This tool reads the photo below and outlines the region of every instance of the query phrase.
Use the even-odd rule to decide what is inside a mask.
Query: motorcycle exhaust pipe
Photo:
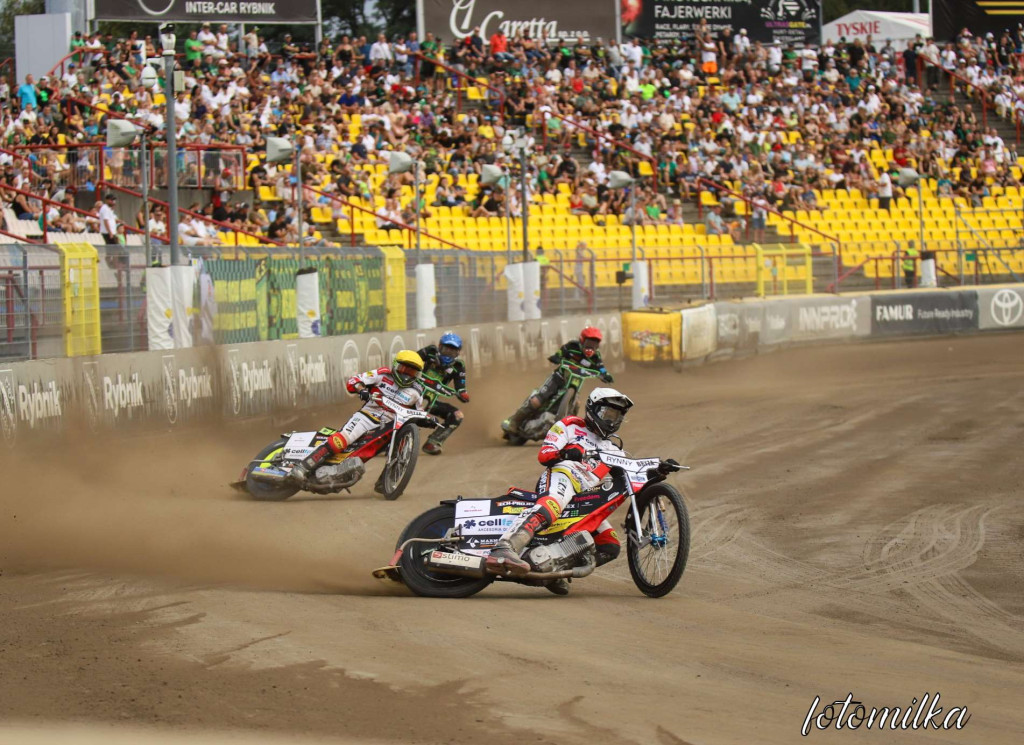
[[[283,483],[287,477],[287,473],[279,469],[272,469],[256,468],[249,473],[254,480],[275,485]]]
[[[450,552],[434,550],[426,558],[425,564],[430,570],[440,573],[452,574],[476,578],[482,578],[486,576],[484,558],[459,552]]]

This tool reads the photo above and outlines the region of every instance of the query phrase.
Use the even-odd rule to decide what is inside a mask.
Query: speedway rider
[[[509,418],[502,423],[502,429],[507,433],[516,433],[524,420],[529,420],[535,412],[541,409],[549,399],[559,391],[566,382],[559,372],[558,367],[565,360],[581,367],[597,369],[605,383],[613,383],[613,377],[605,368],[598,348],[602,339],[601,331],[594,327],[589,326],[582,329],[578,340],[569,341],[547,359],[557,367],[541,387]]]
[[[384,396],[408,408],[423,409],[426,404],[417,380],[424,367],[423,359],[415,351],[403,350],[397,353],[390,367],[383,367],[351,377],[345,384],[349,393],[357,394],[364,403],[342,428],[331,434],[325,442],[291,470],[287,479],[297,483],[304,483],[320,464],[333,454],[338,454],[371,430],[393,419],[393,414],[378,403],[378,396]],[[383,471],[375,486],[375,491],[383,492]]]
[[[424,373],[421,379],[430,378],[438,381],[443,385],[454,389],[459,400],[465,403],[469,401],[469,395],[466,391],[466,380],[465,365],[459,357],[463,343],[460,336],[450,331],[441,336],[438,345],[428,345],[417,352],[424,361]],[[438,398],[428,411],[443,420],[444,426],[435,430],[423,445],[423,452],[435,455],[441,454],[443,442],[462,424],[463,414],[458,408]]]
[[[576,494],[598,487],[607,469],[598,461],[590,462],[586,453],[598,450],[624,455],[619,437],[616,443],[609,438],[617,432],[633,403],[629,398],[613,388],[595,388],[587,399],[584,418],[569,416],[554,424],[547,434],[538,456],[539,462],[548,469],[546,473],[547,489],[538,496],[535,507],[525,510],[500,538],[487,559],[488,568],[497,573],[521,575],[531,570],[530,564],[519,557],[535,534],[552,525]],[[605,519],[594,533],[597,555],[596,562],[599,567],[619,556],[621,546],[613,526]],[[568,594],[568,581],[556,580],[545,585],[548,589],[559,595]]]

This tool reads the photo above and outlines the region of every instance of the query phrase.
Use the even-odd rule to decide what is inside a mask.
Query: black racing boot
[[[441,454],[443,444],[458,427],[459,423],[437,429],[429,436],[422,449],[428,454],[437,455]]]
[[[544,586],[547,590],[552,593],[559,596],[567,596],[570,591],[570,580],[565,578],[561,578],[547,582]]]
[[[304,459],[293,467],[286,477],[286,481],[296,484],[302,484],[307,482],[317,466],[324,462],[333,452],[327,443],[324,443]]]
[[[530,419],[537,410],[533,408],[528,400],[510,417],[502,422],[502,428],[505,433],[517,434],[524,420]]]
[[[523,576],[531,570],[531,565],[520,557],[536,533],[551,525],[558,516],[557,512],[553,514],[545,504],[538,504],[534,511],[529,512],[521,524],[516,527],[510,535],[499,540],[491,550],[486,560],[486,570],[496,574],[508,574],[514,576]],[[554,503],[554,499],[545,501]]]

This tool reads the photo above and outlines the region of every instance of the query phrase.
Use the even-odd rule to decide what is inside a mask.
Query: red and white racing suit
[[[595,474],[595,464],[586,461],[563,460],[562,451],[567,448],[577,448],[583,453],[598,450],[607,451],[617,455],[626,455],[617,444],[589,430],[581,417],[569,416],[551,426],[538,455],[538,461],[548,469],[541,478],[539,489],[543,494],[537,498],[537,507],[524,511],[502,537],[508,539],[533,512],[546,511],[549,524],[553,523],[577,493],[593,489],[601,483],[603,476]],[[594,533],[600,564],[615,558],[619,552],[620,544],[614,528],[608,520],[603,520]]]
[[[407,408],[424,410],[426,403],[422,395],[422,390],[418,383],[403,388],[395,382],[389,367],[382,367],[374,371],[366,372],[350,377],[346,383],[346,389],[351,393],[357,393],[360,385],[395,401]],[[348,421],[343,427],[328,438],[328,444],[333,452],[338,453],[370,431],[382,424],[393,420],[394,416],[390,411],[379,404],[374,395]]]

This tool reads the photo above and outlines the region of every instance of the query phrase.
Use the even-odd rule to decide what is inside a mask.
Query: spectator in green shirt
[[[190,32],[190,36],[185,42],[185,54],[187,65],[192,68],[201,60],[203,47],[203,42],[199,41],[197,37],[197,30],[193,28]]]

